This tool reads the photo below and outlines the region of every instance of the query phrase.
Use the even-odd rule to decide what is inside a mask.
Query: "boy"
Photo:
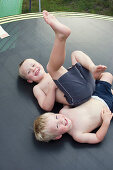
[[[33,89],[34,96],[36,97],[41,108],[47,111],[48,111],[52,110],[55,101],[59,102],[60,103],[72,106],[76,106],[81,104],[88,100],[91,96],[94,90],[95,86],[94,80],[92,76],[96,79],[100,79],[99,78],[101,74],[106,68],[106,67],[102,65],[96,66],[87,55],[80,51],[77,51],[73,52],[71,56],[72,60],[72,65],[74,65],[71,69],[67,70],[62,66],[64,62],[65,58],[65,46],[66,40],[70,34],[70,29],[64,25],[59,22],[54,16],[50,15],[47,11],[43,11],[43,17],[47,24],[49,24],[54,31],[55,33],[55,40],[53,48],[51,53],[49,62],[47,68],[47,69],[50,74],[46,73],[43,68],[41,64],[32,59],[28,59],[21,63],[19,70],[20,76],[26,79],[30,84],[34,81],[38,83]],[[63,75],[66,75],[65,85],[68,87],[61,87],[62,85],[59,88],[58,79],[61,77],[63,77]],[[91,75],[89,72],[89,70],[93,74]],[[74,84],[70,83],[70,82],[74,81]],[[79,62],[80,64],[76,63]],[[71,88],[71,93],[70,91]]]
[[[34,132],[37,140],[46,142],[52,140],[60,139],[62,136],[62,134],[67,133],[72,136],[74,140],[80,143],[84,143],[95,144],[101,142],[104,138],[106,134],[110,124],[111,118],[112,120],[113,114],[110,110],[112,108],[113,102],[113,93],[111,91],[111,86],[113,78],[113,76],[109,73],[103,73],[100,80],[97,81],[95,91],[90,100],[75,108],[70,108],[67,106],[60,110],[59,114],[47,113],[44,114],[40,116],[34,122]],[[90,133],[95,129],[97,128],[100,127],[97,131],[96,133]]]

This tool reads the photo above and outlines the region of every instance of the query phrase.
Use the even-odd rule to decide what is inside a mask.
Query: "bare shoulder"
[[[40,88],[39,84],[38,84],[34,86],[33,88],[33,92],[34,94],[37,90],[41,89]]]
[[[67,105],[65,105],[60,111],[59,113],[65,115],[69,112],[70,107]]]
[[[38,84],[34,86],[33,89],[39,88],[39,84]]]

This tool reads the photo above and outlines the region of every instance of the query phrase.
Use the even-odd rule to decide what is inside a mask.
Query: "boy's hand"
[[[113,116],[113,112],[112,114],[111,112],[107,107],[103,109],[102,108],[101,116],[103,120],[103,121],[107,123],[108,122],[109,124]]]

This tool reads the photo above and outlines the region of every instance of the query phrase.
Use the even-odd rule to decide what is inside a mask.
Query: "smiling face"
[[[20,67],[19,70],[20,75],[26,79],[28,79],[26,80],[30,83],[34,82],[32,81],[39,83],[37,82],[41,82],[40,81],[44,76],[45,72],[43,66],[39,63],[33,59],[26,59]]]
[[[54,115],[50,115],[48,118],[47,127],[48,132],[49,132],[55,135],[56,137],[57,135],[56,139],[57,139],[61,138],[62,134],[66,133],[71,129],[72,125],[72,123],[70,119],[65,116],[61,114],[52,114]]]

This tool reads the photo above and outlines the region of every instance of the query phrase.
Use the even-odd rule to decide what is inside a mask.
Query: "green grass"
[[[53,11],[61,11],[76,12],[80,12],[98,14],[104,15],[113,16],[113,0],[41,0],[41,10],[43,10],[45,9],[52,12]],[[38,12],[38,0],[31,0],[31,12]],[[23,0],[23,7],[22,12],[25,13],[29,12],[29,0]]]

